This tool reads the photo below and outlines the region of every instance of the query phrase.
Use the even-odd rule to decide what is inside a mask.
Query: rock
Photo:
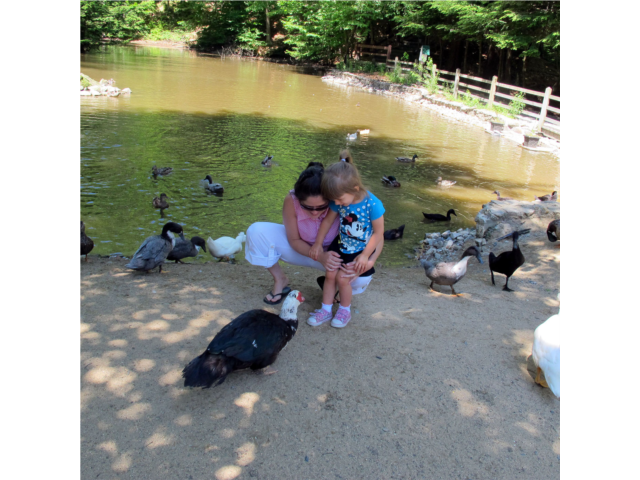
[[[451,240],[448,240],[445,246],[445,248],[450,249],[453,245],[454,244],[453,240],[449,239]]]
[[[448,230],[446,231],[441,234],[442,237],[447,238],[450,234],[451,232]]]
[[[549,202],[537,203],[526,201],[520,201],[498,202],[493,200],[482,208],[475,218],[476,224],[476,238],[483,238],[497,237],[523,228],[542,229],[546,231],[549,221],[560,218],[560,205],[556,202]]]

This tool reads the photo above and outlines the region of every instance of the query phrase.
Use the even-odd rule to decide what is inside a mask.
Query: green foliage
[[[384,63],[377,64],[373,61],[358,61],[351,59],[347,59],[346,61],[342,61],[337,64],[336,68],[342,71],[345,71],[353,73],[384,73],[385,69]]]
[[[509,103],[509,110],[508,108],[509,113],[512,117],[516,117],[516,116],[521,114],[524,109],[525,104],[522,100],[526,93],[518,91],[520,92],[511,92],[515,98]]]
[[[440,74],[438,70],[436,70],[435,75],[432,75],[433,69],[433,60],[430,56],[426,62],[418,63],[417,68],[418,73],[422,82],[427,90],[432,94],[438,93],[438,83]]]

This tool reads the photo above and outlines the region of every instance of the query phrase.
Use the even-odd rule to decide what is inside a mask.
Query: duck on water
[[[164,226],[160,235],[147,237],[126,266],[126,267],[135,270],[149,272],[156,267],[159,267],[159,273],[161,273],[163,264],[175,243],[175,238],[174,234],[183,234],[182,226],[173,222],[167,222]]]
[[[447,215],[445,216],[441,214],[434,214],[424,213],[423,211],[423,217],[424,215],[425,219],[431,221],[429,222],[442,221],[451,221],[451,214],[456,215],[457,217],[457,215],[454,210],[455,209],[452,209],[448,210]]]

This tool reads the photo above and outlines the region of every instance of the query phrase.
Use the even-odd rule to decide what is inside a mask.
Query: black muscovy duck
[[[175,237],[173,234],[181,234],[183,231],[182,226],[173,222],[169,222],[164,225],[161,235],[151,236],[146,239],[135,253],[126,267],[135,270],[148,272],[156,267],[159,267],[159,274],[162,270],[162,265],[175,244]]]
[[[201,237],[195,236],[188,240],[185,239],[182,233],[179,238],[175,240],[175,245],[167,257],[167,260],[174,260],[176,264],[177,262],[183,263],[181,260],[188,257],[196,257],[200,248],[202,248],[206,253],[206,243]]]
[[[155,164],[152,168],[152,174],[155,176],[159,176],[157,175],[163,176],[172,173],[173,169],[172,167],[164,167],[158,168]]]
[[[246,312],[237,317],[219,331],[215,336],[203,354],[192,360],[182,371],[185,387],[199,387],[206,388],[223,383],[227,376],[234,371],[249,368],[256,370],[264,368],[275,362],[279,353],[294,336],[298,327],[297,308],[305,299],[299,291],[293,289],[285,299],[279,316],[273,313],[259,309]]]
[[[560,240],[560,218],[549,223],[547,230],[547,236],[550,242],[555,242]],[[560,247],[559,243],[556,247]]]
[[[388,186],[392,187],[396,187],[396,188],[401,186],[400,182],[398,182],[395,176],[383,176],[382,179],[382,183]]]
[[[447,285],[451,287],[452,295],[458,295],[455,291],[453,286],[465,276],[467,269],[467,264],[470,258],[475,256],[480,263],[483,263],[479,250],[474,246],[467,248],[458,262],[443,262],[436,264],[421,258],[420,262],[424,268],[426,275],[431,281],[429,288],[433,290],[434,283],[440,285]]]
[[[168,196],[164,193],[163,193],[158,197],[154,197],[152,204],[154,208],[165,209],[169,207],[169,205],[167,201]]]
[[[447,213],[447,215],[445,216],[441,214],[430,214],[422,212],[425,218],[426,219],[432,221],[430,222],[439,221],[450,221],[451,219],[451,214],[456,215],[457,217],[457,215],[454,210],[455,209],[450,209]]]
[[[406,225],[402,225],[396,229],[392,229],[385,231],[383,235],[385,240],[393,240],[398,239],[403,237],[403,233],[405,226]]]
[[[395,159],[400,162],[407,163],[411,162],[415,162],[416,158],[419,158],[417,154],[414,154],[413,157],[396,157]]]
[[[224,192],[224,187],[219,183],[214,183],[212,178],[211,175],[206,175],[205,179],[202,182],[206,190],[212,192],[216,194],[220,194]]]
[[[262,160],[261,164],[262,166],[266,166],[267,167],[272,166],[272,163],[273,155],[268,155]]]
[[[94,243],[92,239],[85,234],[85,224],[81,220],[81,255],[85,255],[85,262],[88,258],[88,254],[94,247]]]
[[[499,238],[495,241],[499,241],[511,237],[513,238],[513,247],[511,251],[503,252],[496,257],[492,251],[489,255],[489,263],[491,274],[492,284],[495,285],[494,272],[500,273],[506,275],[506,282],[503,290],[511,292],[513,290],[508,287],[508,280],[515,272],[525,262],[525,258],[519,247],[518,242],[519,237],[530,232],[530,229],[523,229],[525,230],[515,231]]]

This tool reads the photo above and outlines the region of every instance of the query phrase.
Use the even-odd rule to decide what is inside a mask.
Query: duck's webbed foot
[[[159,273],[162,273],[162,265],[159,265]]]
[[[541,378],[541,375],[542,371],[540,367],[537,367],[537,374],[534,381],[538,384],[545,388],[548,388],[548,385],[545,379]]]
[[[435,291],[433,287],[434,283],[433,280],[429,286],[429,289],[433,291]]]
[[[509,292],[513,292],[513,290],[508,287],[508,278],[507,281],[505,284],[505,285],[502,290],[505,291]]]
[[[456,293],[452,284],[451,287],[452,295],[457,296],[461,296],[461,294]]]

